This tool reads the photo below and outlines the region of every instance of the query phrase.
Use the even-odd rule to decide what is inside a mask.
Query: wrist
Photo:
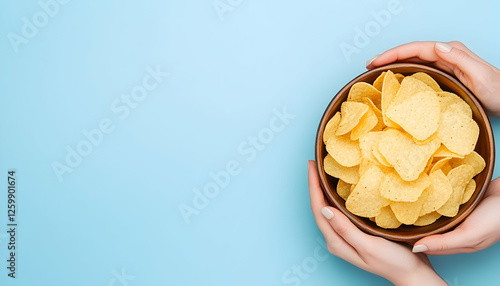
[[[408,275],[404,277],[398,279],[392,280],[390,281],[397,286],[419,286],[423,285],[430,286],[446,286],[448,285],[429,265],[423,265],[414,271],[413,271]]]

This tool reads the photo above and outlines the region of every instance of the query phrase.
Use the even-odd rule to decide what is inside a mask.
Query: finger
[[[481,71],[485,66],[466,52],[458,48],[452,46],[447,43],[436,42],[435,49],[436,55],[444,61],[452,65],[452,70],[456,77],[460,79],[467,87],[470,84],[469,75],[473,73],[477,73]]]
[[[475,244],[474,240],[467,232],[460,228],[458,228],[450,232],[443,234],[429,236],[424,238],[420,240],[415,243],[412,251],[415,253],[423,252],[427,254],[436,253],[444,253],[451,254],[458,253],[465,248],[470,248],[468,247]]]
[[[366,68],[371,68],[384,65],[395,62],[397,62],[412,58],[418,58],[424,62],[430,63],[435,62],[440,59],[434,52],[434,42],[414,42],[410,43],[407,43],[391,49],[377,56]]]
[[[451,41],[453,42],[448,42],[448,44],[454,47],[462,50],[466,52],[472,57],[478,61],[482,62],[482,63],[487,65],[492,66],[491,64],[487,62],[469,49],[469,48],[462,43],[458,41]]]
[[[441,255],[449,255],[463,253],[470,253],[477,252],[477,249],[471,248],[460,248],[456,249],[443,251],[440,251],[424,252],[428,255],[436,255],[434,256]]]
[[[343,213],[336,209],[332,207],[325,207],[320,210],[325,218],[326,218],[337,234],[341,236],[347,243],[351,245],[359,252],[364,252],[365,249],[368,248],[372,237],[364,233],[355,226]]]

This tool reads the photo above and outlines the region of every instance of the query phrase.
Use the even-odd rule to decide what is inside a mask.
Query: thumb
[[[416,242],[414,246],[412,251],[415,253],[423,252],[427,254],[453,254],[463,252],[463,248],[468,248],[473,247],[474,243],[473,239],[467,233],[467,232],[461,229],[456,229],[452,231],[444,234],[428,236]]]
[[[464,84],[468,85],[467,77],[469,79],[469,75],[479,71],[482,67],[481,63],[468,54],[467,52],[452,46],[446,43],[436,42],[435,45],[435,51],[438,56],[444,61],[449,64],[454,73]]]

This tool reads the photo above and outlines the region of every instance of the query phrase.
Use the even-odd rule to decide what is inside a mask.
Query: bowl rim
[[[317,130],[315,144],[315,156],[317,171],[321,187],[325,195],[330,203],[348,217],[350,221],[363,231],[369,234],[378,236],[395,241],[410,242],[414,242],[426,236],[442,233],[449,231],[465,220],[465,219],[476,207],[483,197],[491,181],[493,173],[495,161],[495,144],[491,124],[488,117],[481,104],[474,94],[455,77],[441,70],[423,64],[405,63],[395,63],[382,66],[364,72],[347,83],[344,87],[339,90],[329,103],[322,116]],[[335,104],[339,100],[339,96],[349,90],[353,84],[360,81],[360,79],[372,74],[379,73],[396,68],[415,68],[419,71],[425,72],[427,71],[439,74],[455,84],[465,92],[475,105],[485,122],[488,145],[491,151],[488,158],[484,158],[490,162],[486,169],[482,171],[487,171],[487,177],[477,196],[468,208],[459,215],[455,216],[453,220],[448,223],[437,228],[426,232],[398,234],[383,233],[376,229],[362,222],[363,219],[351,213],[332,196],[332,192],[326,183],[326,178],[325,173],[320,171],[323,168],[320,163],[324,159],[320,157],[320,150],[323,146],[322,133],[325,125],[330,118],[326,118]]]

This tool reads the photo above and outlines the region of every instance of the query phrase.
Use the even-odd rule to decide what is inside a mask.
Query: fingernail
[[[451,51],[452,48],[453,47],[445,43],[440,42],[436,42],[435,46],[436,48],[437,49],[442,52],[447,53]]]
[[[376,56],[366,62],[366,66],[369,66],[378,56],[377,54]]]
[[[329,221],[332,217],[333,219],[334,214],[333,211],[331,211],[328,207],[324,207],[321,210],[321,212]]]
[[[426,245],[422,244],[418,245],[417,245],[413,247],[412,251],[413,253],[417,253],[421,252],[428,251],[428,247]]]

